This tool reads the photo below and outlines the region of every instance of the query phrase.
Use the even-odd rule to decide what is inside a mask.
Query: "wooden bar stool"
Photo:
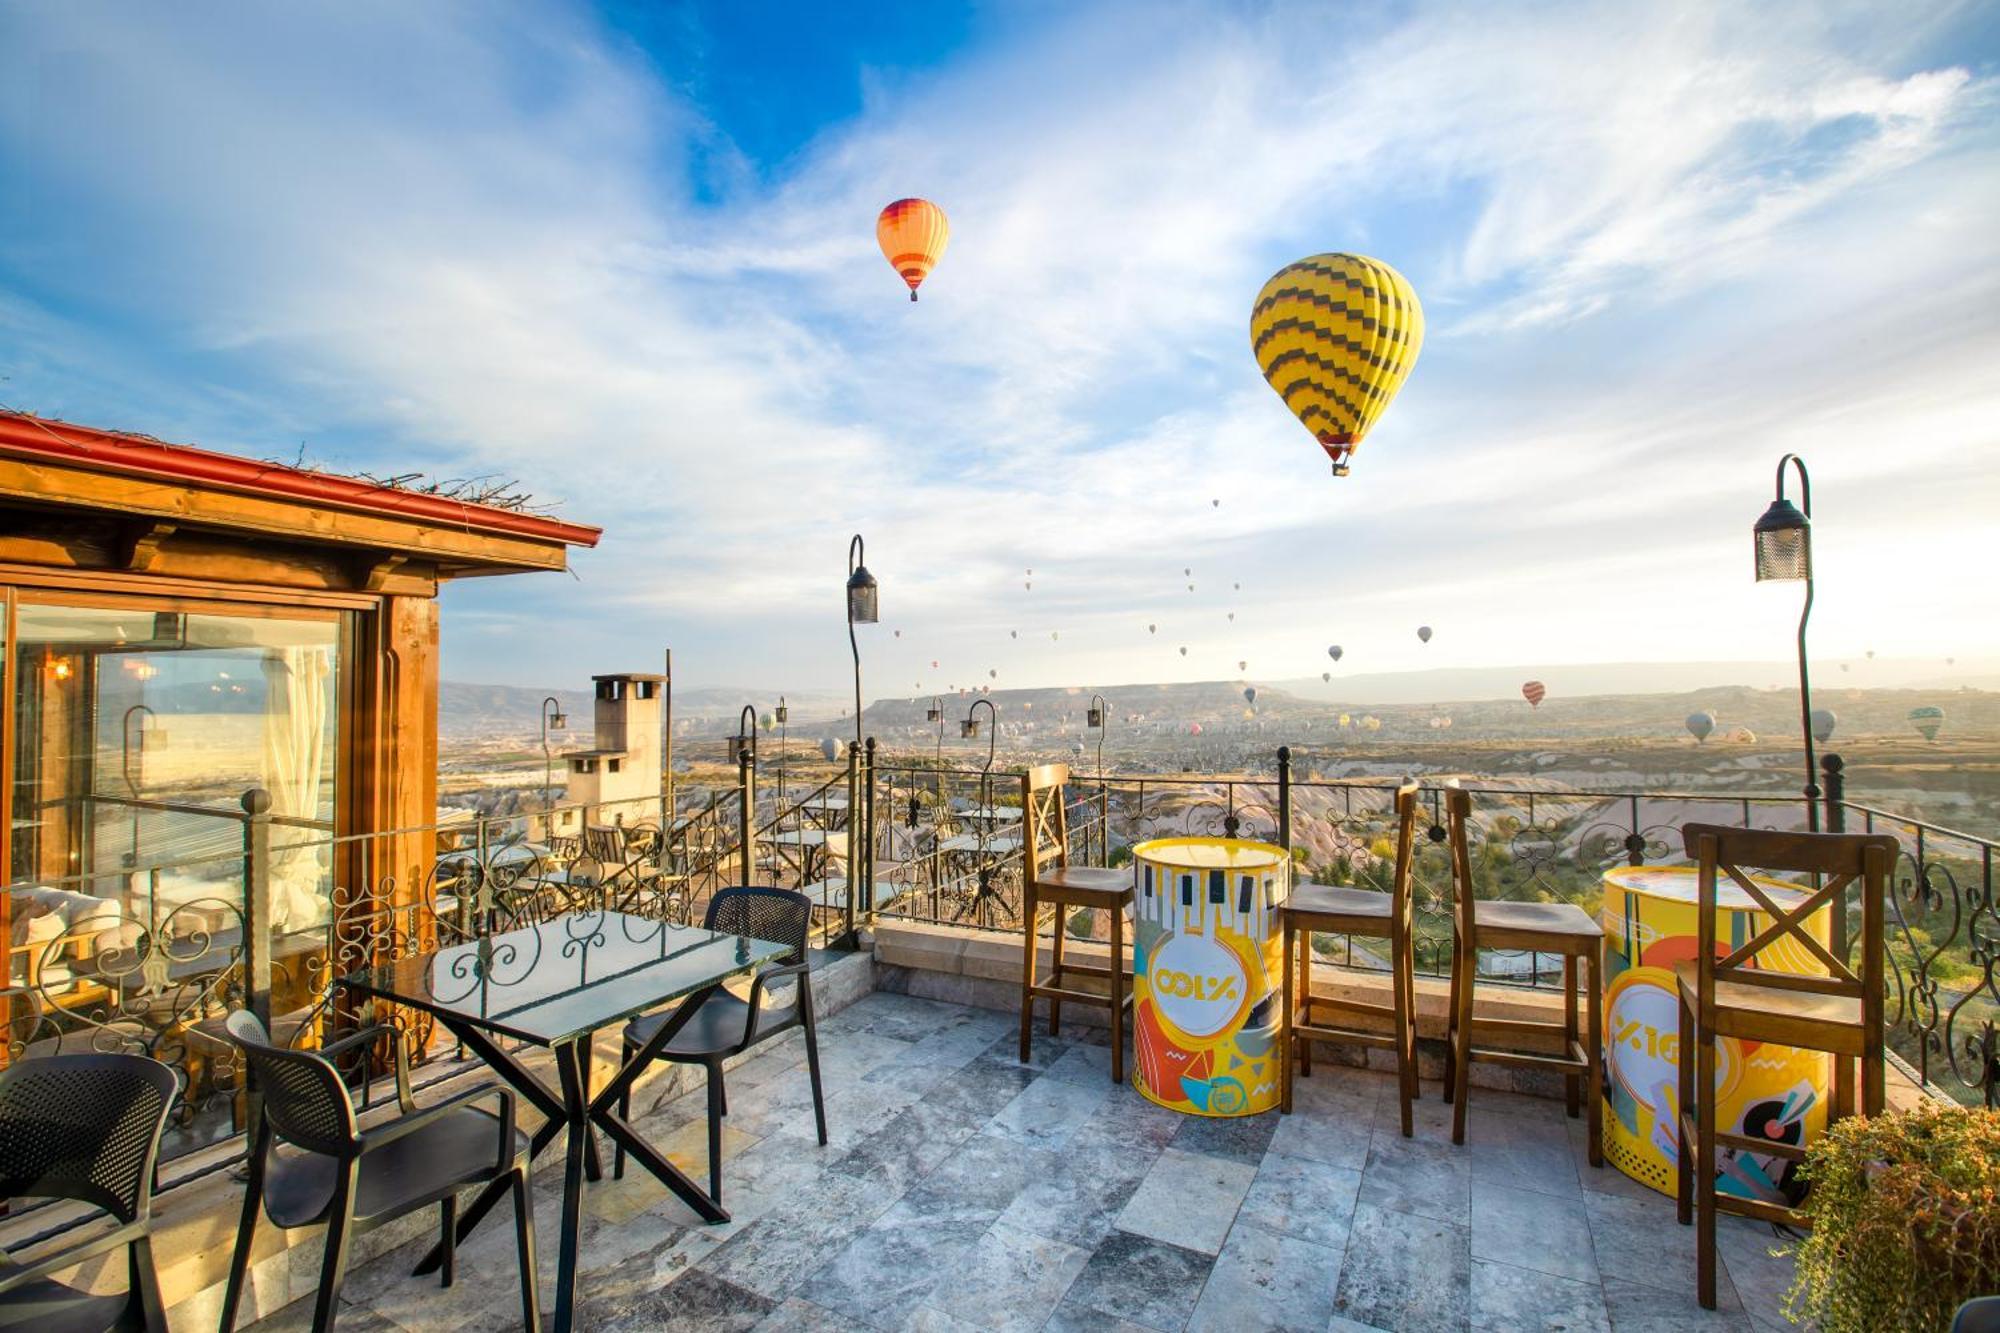
[[[1110,1011],[1111,1077],[1115,1083],[1124,1080],[1124,1047],[1127,1013],[1133,999],[1124,958],[1125,923],[1134,895],[1132,871],[1069,865],[1066,804],[1067,765],[1053,764],[1029,768],[1023,779],[1023,883],[1024,961],[1021,1006],[1020,1059],[1028,1061],[1035,998],[1049,1000],[1049,1033],[1057,1036],[1063,1001],[1107,1007]],[[1064,961],[1069,916],[1078,908],[1109,912],[1109,967]],[[1054,909],[1052,968],[1045,983],[1036,977],[1040,912],[1045,905]],[[1105,980],[1108,994],[1063,985],[1070,975]]]
[[[1580,1095],[1587,1096],[1588,1155],[1591,1166],[1602,1167],[1602,1043],[1603,1039],[1602,928],[1591,915],[1573,904],[1478,900],[1472,878],[1466,831],[1471,809],[1470,794],[1459,787],[1444,790],[1456,905],[1453,962],[1450,978],[1449,1023],[1445,1097],[1454,1103],[1452,1142],[1464,1144],[1469,1096],[1469,1065],[1475,1060],[1521,1067],[1553,1069],[1564,1073],[1567,1115],[1578,1117]],[[1477,1016],[1475,998],[1478,954],[1482,950],[1525,950],[1563,958],[1564,1016],[1561,1023]],[[1563,1054],[1553,1055],[1507,1047],[1477,1044],[1486,1035],[1519,1042],[1559,1035]],[[1578,1039],[1578,961],[1584,963],[1587,1024]]]
[[[1682,1224],[1697,1221],[1698,1295],[1703,1308],[1716,1308],[1715,1216],[1718,1210],[1797,1227],[1807,1223],[1803,1214],[1780,1204],[1717,1193],[1715,1170],[1717,1148],[1803,1160],[1805,1147],[1717,1129],[1715,1096],[1718,1037],[1826,1052],[1836,1060],[1828,1120],[1855,1113],[1854,1062],[1860,1063],[1860,1112],[1869,1116],[1881,1113],[1885,1100],[1883,919],[1886,888],[1899,848],[1892,836],[1779,832],[1690,823],[1683,830],[1687,852],[1698,865],[1698,952],[1694,961],[1677,965],[1679,1008],[1678,1216]],[[1808,927],[1813,912],[1845,913],[1848,888],[1859,880],[1862,894],[1858,971],[1814,936]],[[1725,874],[1772,922],[1741,945],[1717,941],[1718,885]],[[1755,880],[1753,870],[1824,876],[1818,888],[1801,885],[1802,899],[1781,905]],[[1789,962],[1811,957],[1828,970],[1824,976],[1785,970],[1758,956],[1770,949]]]
[[[1398,828],[1396,859],[1390,892],[1310,883],[1295,884],[1279,912],[1284,952],[1283,982],[1284,1016],[1281,1111],[1291,1113],[1294,1057],[1301,1075],[1310,1076],[1310,1041],[1317,1039],[1386,1048],[1396,1052],[1403,1137],[1413,1137],[1412,1102],[1420,1096],[1415,1053],[1414,972],[1411,887],[1419,787],[1409,784],[1397,788],[1394,805]],[[1311,992],[1312,934],[1341,934],[1388,941],[1393,1003],[1384,1005],[1333,997],[1315,998]],[[1387,1032],[1356,1025],[1338,1026],[1317,1017],[1324,1012],[1389,1021]]]

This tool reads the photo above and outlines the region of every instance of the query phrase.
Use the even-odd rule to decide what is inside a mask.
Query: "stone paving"
[[[831,1144],[815,1143],[801,1043],[790,1040],[730,1075],[724,1201],[734,1220],[708,1228],[643,1175],[589,1188],[577,1326],[597,1330],[1228,1330],[1483,1329],[1644,1330],[1777,1328],[1790,1267],[1769,1227],[1723,1217],[1719,1312],[1695,1305],[1693,1230],[1676,1225],[1671,1201],[1584,1160],[1582,1130],[1555,1102],[1475,1089],[1467,1146],[1454,1148],[1438,1085],[1426,1083],[1413,1141],[1398,1134],[1392,1080],[1322,1059],[1298,1086],[1295,1114],[1223,1121],[1178,1116],[1108,1081],[1108,1050],[1089,1028],[1070,1040],[1038,1039],[1030,1063],[1017,1062],[1014,1016],[874,992],[821,1025]],[[518,1328],[511,1229],[504,1208],[463,1247],[455,1288],[409,1276],[426,1240],[415,1240],[353,1271],[339,1325],[352,1333]],[[699,1180],[706,1178],[703,1102],[699,1093],[651,1110],[639,1126]],[[550,1153],[536,1185],[543,1291],[552,1293],[561,1153]],[[309,1328],[310,1302],[296,1303],[254,1327],[262,1333]]]

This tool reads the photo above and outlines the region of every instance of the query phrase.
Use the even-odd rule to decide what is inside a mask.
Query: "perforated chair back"
[[[127,1224],[145,1214],[162,1134],[180,1085],[176,1074],[164,1064],[142,1056],[109,1053],[48,1056],[21,1060],[0,1071],[0,1199],[30,1197],[71,1199],[95,1204]]]
[[[745,936],[788,947],[788,952],[781,961],[788,966],[804,962],[811,925],[812,899],[801,893],[773,887],[741,886],[723,889],[710,899],[703,923],[707,930]]]
[[[228,1038],[243,1052],[262,1092],[264,1116],[279,1138],[307,1151],[336,1156],[352,1156],[360,1147],[356,1117],[349,1094],[333,1064],[315,1053],[274,1046],[256,1015],[240,1009],[230,1014],[224,1026]]]

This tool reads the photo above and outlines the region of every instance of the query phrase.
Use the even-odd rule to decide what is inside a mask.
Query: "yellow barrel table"
[[[1698,947],[1697,869],[1681,867],[1616,867],[1603,878],[1604,973],[1606,981],[1605,1155],[1622,1173],[1669,1196],[1676,1192],[1679,1028],[1674,964],[1693,960]],[[1825,1129],[1830,1060],[1821,1053],[1727,1038],[1717,1041],[1718,1128],[1797,1146]],[[1780,1157],[1724,1150],[1718,1160],[1716,1187],[1721,1193],[1794,1204],[1804,1193],[1794,1178],[1797,1164]],[[1771,923],[1748,895],[1725,878],[1718,886],[1717,954],[1726,955]],[[1792,943],[1771,946],[1761,958],[1765,965],[1824,976],[1826,969],[1802,947]],[[1758,876],[1754,880],[1780,907],[1791,907],[1805,896],[1784,881]],[[1811,917],[1811,934],[1827,942],[1828,915],[1822,910]]]
[[[1290,857],[1276,845],[1237,839],[1189,837],[1148,841],[1135,847],[1134,1086],[1151,1101],[1174,1110],[1208,1116],[1248,1116],[1274,1108],[1280,1096],[1279,1026],[1282,953],[1277,911],[1290,890]]]

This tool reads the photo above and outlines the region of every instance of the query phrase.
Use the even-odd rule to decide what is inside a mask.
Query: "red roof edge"
[[[603,533],[598,527],[393,487],[341,475],[293,467],[20,413],[0,411],[0,449],[106,472],[226,488],[244,493],[593,548]]]

